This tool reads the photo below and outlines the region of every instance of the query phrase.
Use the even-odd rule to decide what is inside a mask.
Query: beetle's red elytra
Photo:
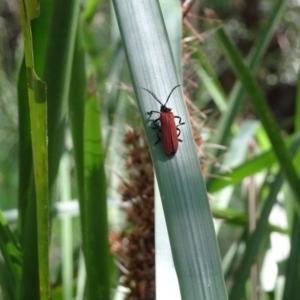
[[[167,98],[167,99],[164,105],[153,92],[145,88],[141,88],[151,94],[157,102],[159,102],[161,105],[160,111],[151,111],[146,114],[151,117],[153,113],[157,113],[161,116],[153,121],[154,129],[158,128],[159,130],[157,134],[158,139],[155,144],[162,140],[163,145],[165,153],[169,155],[172,155],[176,153],[178,149],[178,141],[182,142],[182,140],[178,138],[181,132],[178,127],[185,124],[184,122],[181,122],[181,117],[175,116],[171,111],[172,109],[166,106],[169,100],[171,95],[176,88],[181,85],[176,85],[171,91]],[[176,125],[175,118],[179,119],[178,125]],[[161,132],[161,138],[159,133]]]

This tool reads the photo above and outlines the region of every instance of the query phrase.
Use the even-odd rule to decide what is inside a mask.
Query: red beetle
[[[158,111],[151,111],[147,113],[150,117],[154,113],[159,113],[160,117],[152,121],[154,126],[152,129],[159,128],[159,132],[157,134],[158,138],[155,144],[162,140],[164,149],[166,153],[170,155],[176,153],[178,149],[178,141],[182,142],[182,140],[178,138],[181,132],[178,126],[185,124],[181,122],[181,117],[175,116],[171,111],[172,109],[167,107],[166,105],[172,93],[176,88],[181,85],[176,85],[171,91],[164,105],[153,92],[145,88],[141,88],[151,94],[155,99],[157,101],[161,104],[160,112]],[[179,123],[177,126],[174,118],[179,118]],[[161,137],[158,135],[161,131]]]

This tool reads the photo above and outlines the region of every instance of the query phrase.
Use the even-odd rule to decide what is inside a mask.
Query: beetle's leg
[[[146,113],[149,117],[151,117],[153,113],[157,113],[160,114],[160,112],[156,111],[150,111]]]
[[[181,122],[182,118],[178,116],[174,116],[174,118],[178,118],[179,120],[179,122],[177,126],[184,125],[185,123],[184,121],[183,123]]]
[[[161,139],[159,135],[159,134],[161,131],[160,125],[159,124],[160,118],[158,118],[152,121],[153,126],[152,129],[159,129],[157,133],[157,137],[158,139],[155,143],[155,145],[161,141]],[[154,112],[156,111],[152,111],[147,114],[151,115]]]
[[[181,120],[181,117],[177,116],[174,116],[174,118],[178,118],[179,119],[179,123],[176,127],[176,128],[178,132],[177,137],[179,137],[181,133],[181,130],[177,127],[180,126],[185,124],[185,122],[181,122],[182,118]],[[182,142],[181,138],[180,140],[179,138],[178,141]]]
[[[155,145],[159,143],[161,141],[161,137],[159,136],[159,132],[161,132],[161,129],[159,129],[159,131],[157,133],[157,137],[158,139],[155,143]]]
[[[152,128],[152,129],[156,129],[160,127],[158,123],[160,119],[161,118],[156,118],[158,119],[152,120],[153,127]],[[147,116],[148,114],[150,118],[151,117],[153,113],[159,113],[160,115],[160,112],[156,111],[149,111],[151,112],[147,112]]]
[[[153,122],[152,122],[154,127],[152,127],[152,129],[156,129],[161,127],[160,126],[158,123],[160,120],[160,118],[156,118],[158,119],[153,120]]]
[[[181,133],[181,131],[178,127],[177,129],[176,127],[177,131],[179,131],[177,135],[177,137],[179,137]],[[178,141],[182,142],[181,138],[180,140],[179,138]]]

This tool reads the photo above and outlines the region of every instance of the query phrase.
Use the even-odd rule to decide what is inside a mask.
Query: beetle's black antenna
[[[153,92],[145,88],[140,88],[150,93],[163,107],[164,105],[162,103]]]
[[[167,98],[166,103],[165,102],[164,107],[167,103],[172,93],[176,88],[180,86],[181,85],[178,85],[174,87],[171,91]]]

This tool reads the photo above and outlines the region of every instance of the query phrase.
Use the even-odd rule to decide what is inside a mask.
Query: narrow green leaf
[[[162,202],[157,184],[156,183],[154,189],[155,201],[154,205],[155,211],[155,256],[155,291],[157,299],[164,299],[168,298],[173,299],[180,299],[180,291],[171,250],[170,241],[167,228]],[[167,32],[180,80],[182,82],[181,53],[182,25],[182,14],[180,2],[176,0],[161,0],[159,1],[166,27]]]
[[[219,174],[221,178],[217,178],[210,180],[207,184],[207,188],[210,194],[218,191],[230,185],[233,185],[239,183],[244,179],[257,173],[265,169],[267,169],[277,162],[276,157],[274,151],[270,150],[265,152],[258,155],[252,159],[250,159],[240,165],[225,173]],[[293,141],[290,137],[287,141],[286,146],[290,147]],[[266,148],[270,148],[268,143]],[[265,136],[265,132],[263,130],[264,134]]]
[[[110,290],[109,277],[108,235],[107,220],[106,195],[106,180],[104,172],[104,155],[99,118],[100,114],[97,97],[95,89],[95,78],[91,77],[87,88],[88,98],[85,102],[86,94],[85,55],[82,42],[81,32],[77,31],[73,63],[69,104],[72,135],[74,146],[77,180],[79,196],[81,225],[82,229],[83,248],[85,259],[87,282],[87,291],[89,299],[109,299]]]
[[[298,260],[299,256],[300,246],[299,240],[300,230],[300,224],[298,215],[294,213],[294,219],[291,237],[291,248],[289,256],[287,260],[286,268],[285,273],[285,282],[284,291],[283,295],[282,300],[288,300],[292,299],[299,294],[300,290],[299,281],[299,277],[300,273]]]
[[[85,107],[84,134],[84,168],[85,172],[84,176],[85,184],[84,207],[84,224],[83,233],[85,242],[84,247],[87,275],[87,287],[88,299],[101,299],[105,300],[110,298],[109,271],[108,240],[107,208],[106,201],[106,180],[104,168],[104,156],[99,119],[100,112],[99,111],[98,100],[94,91],[93,93],[93,78],[90,84],[89,97],[86,102]]]
[[[285,273],[285,283],[283,297],[282,299],[285,300],[292,299],[295,295],[299,293],[299,283],[298,285],[299,279],[299,264],[294,262],[297,262],[300,249],[299,237],[300,231],[300,224],[298,215],[294,214],[293,219],[291,239],[291,247],[290,254],[287,261]],[[296,99],[295,124],[295,130],[299,135],[300,129],[300,72],[298,75],[297,96]],[[300,151],[297,151],[295,159],[295,163],[298,167],[300,164]],[[299,174],[299,167],[298,169],[298,176]]]
[[[29,97],[28,98],[26,71],[25,61],[23,62],[18,81],[19,134],[20,139],[19,144],[19,209],[20,224],[21,243],[23,254],[23,263],[22,278],[20,290],[20,299],[39,299],[39,283],[38,274],[39,270],[37,249],[38,245],[36,225],[37,223],[35,184],[33,166],[31,133],[30,124]],[[52,9],[52,0],[43,2],[41,13],[38,19],[31,21],[34,57],[34,69],[39,74],[44,74],[44,68],[49,27]],[[36,6],[34,0],[32,5]]]
[[[209,182],[207,186],[209,193],[213,193],[218,191],[230,185],[234,185],[240,182],[247,177],[253,175],[258,172],[270,167],[276,162],[276,158],[273,151],[269,151],[262,154],[252,159],[247,161],[241,165],[235,168],[229,172],[220,174],[220,178],[214,179]]]
[[[295,127],[296,131],[299,131],[300,129],[300,74],[299,72],[298,77],[297,91],[296,106],[295,123]]]
[[[140,88],[146,88],[154,92],[161,101],[165,101],[172,88],[180,83],[174,62],[158,2],[146,0],[138,1],[131,0],[127,1],[113,0],[120,30],[124,45],[140,112],[153,160],[166,220],[175,267],[177,273],[182,299],[227,299],[221,267],[218,247],[205,187],[201,173],[187,111],[182,94],[178,88],[172,95],[168,104],[172,109],[175,115],[179,115],[186,124],[181,127],[181,137],[183,141],[179,146],[178,152],[173,156],[166,156],[161,144],[153,145],[157,139],[156,133],[151,127],[151,120],[146,118],[146,112],[159,109],[158,105],[150,94]]]
[[[295,132],[300,132],[300,71],[298,75],[297,90],[296,102],[295,119]],[[295,163],[298,167],[300,164],[300,150],[296,155],[295,159]],[[298,176],[299,174],[299,169],[298,171]]]
[[[82,226],[84,226],[84,222],[83,218],[84,214],[83,207],[84,209],[84,107],[86,92],[86,84],[85,61],[84,57],[85,53],[83,47],[81,37],[81,33],[79,30],[77,33],[74,50],[74,54],[72,66],[72,75],[71,80],[69,102],[68,101],[69,109],[69,115],[71,126],[71,131],[74,151],[74,155],[76,174],[79,201],[81,214],[80,215]]]
[[[227,97],[213,69],[213,68],[205,54],[199,46],[196,52],[194,55],[196,59],[196,65],[195,67],[198,74],[201,77],[202,81],[213,100],[220,111],[221,112],[225,112],[227,108]]]
[[[225,222],[229,224],[233,224],[237,225],[246,226],[249,224],[249,219],[247,214],[242,212],[238,212],[231,209],[220,209],[216,207],[212,206],[211,208],[212,212],[214,218],[223,220]],[[276,232],[284,234],[288,234],[289,233],[288,229],[279,227],[271,224],[267,225],[268,232]]]
[[[56,181],[59,167],[60,159],[64,149],[65,143],[65,133],[67,121],[67,105],[70,89],[71,74],[77,28],[79,16],[80,4],[80,0],[67,0],[65,1],[53,0],[53,9],[51,23],[49,31],[47,55],[43,73],[44,79],[47,83],[48,111],[48,129],[49,141],[48,145],[49,157],[49,189],[51,201],[56,195]]]
[[[39,276],[40,286],[40,299],[50,299],[49,274],[49,209],[48,186],[48,161],[47,138],[47,118],[46,95],[46,86],[37,76],[34,70],[34,66],[31,29],[30,18],[36,16],[30,9],[34,3],[20,0],[19,3],[24,40],[25,58],[27,73],[28,88],[30,115],[31,133],[32,140],[33,159],[36,194],[37,227],[38,239]]]
[[[38,273],[39,267],[37,248],[38,243],[36,225],[37,221],[36,204],[36,197],[33,170],[32,143],[31,139],[30,124],[29,97],[28,96],[25,60],[24,60],[19,74],[18,91],[19,119],[19,131],[20,139],[19,146],[20,150],[19,159],[20,160],[19,167],[19,213],[21,232],[21,242],[23,257],[22,279],[21,279],[19,295],[20,299],[26,299],[31,296],[31,299],[39,299],[39,277]]]

